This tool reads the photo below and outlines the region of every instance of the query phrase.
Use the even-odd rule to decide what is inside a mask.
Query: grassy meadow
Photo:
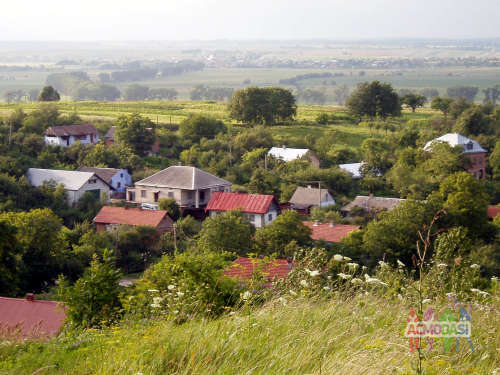
[[[232,315],[228,314],[216,320],[194,320],[181,325],[162,320],[144,323],[136,322],[102,330],[89,330],[79,335],[63,336],[48,342],[23,342],[16,344],[0,344],[0,374],[136,374],[285,374],[289,375],[318,374],[357,375],[394,374],[415,374],[416,354],[410,352],[408,340],[403,335],[410,307],[402,301],[362,294],[346,300],[336,298],[328,301],[307,299],[275,300],[259,309],[248,312],[244,309]],[[472,308],[472,337],[474,352],[470,351],[466,343],[461,341],[459,353],[453,343],[451,352],[445,353],[442,340],[437,340],[432,351],[428,352],[429,346],[424,344],[424,367],[427,375],[477,375],[496,374],[500,369],[498,350],[500,346],[500,321],[497,309],[475,305]],[[442,311],[448,303],[443,302],[433,308]]]

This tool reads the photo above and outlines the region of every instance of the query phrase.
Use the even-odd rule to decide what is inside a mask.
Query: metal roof
[[[269,209],[273,201],[279,208],[279,206],[273,195],[248,194],[242,193],[214,192],[211,196],[210,200],[206,208],[207,211],[211,210],[216,211],[225,211],[241,209],[242,212],[250,213],[265,214]]]
[[[91,172],[70,171],[62,170],[43,169],[33,168],[29,168],[27,172],[27,178],[31,185],[37,187],[42,186],[45,181],[54,181],[58,185],[63,184],[66,190],[78,191],[91,177],[95,176],[95,173]]]
[[[380,197],[370,196],[356,196],[356,198],[351,202],[343,207],[342,206],[342,211],[349,211],[355,207],[361,207],[367,210],[391,210],[395,208],[402,202],[407,199],[395,198]]]
[[[273,147],[268,151],[268,155],[270,155],[278,159],[280,159],[286,162],[301,158],[302,157],[310,151],[309,149],[301,149],[282,147],[281,148],[277,147]]]
[[[103,180],[109,183],[110,183],[112,179],[117,173],[121,171],[121,169],[109,168],[99,168],[82,166],[78,168],[78,171],[85,172],[92,172],[94,173]]]
[[[111,206],[103,206],[93,221],[94,223],[109,224],[115,224],[137,226],[151,226],[156,228],[165,218],[172,220],[169,216],[167,211],[163,210],[144,210],[140,208],[119,207]]]
[[[47,335],[52,336],[58,332],[66,316],[63,305],[55,301],[33,300],[31,301],[27,299],[0,297],[0,328],[13,329],[19,328],[21,336],[25,338],[30,337],[38,337]]]
[[[135,183],[135,185],[139,185],[155,187],[163,187],[189,190],[204,189],[219,186],[231,186],[232,183],[223,179],[206,172],[195,167],[187,166],[171,166],[148,177]]]
[[[424,146],[424,150],[428,151],[432,150],[432,144],[435,142],[444,142],[448,143],[452,147],[458,146],[462,146],[464,149],[463,153],[475,153],[486,152],[488,151],[481,147],[479,143],[458,133],[449,133],[430,141]]]

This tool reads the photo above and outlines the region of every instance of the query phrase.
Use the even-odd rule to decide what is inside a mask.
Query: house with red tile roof
[[[33,294],[27,294],[26,298],[14,298],[0,297],[0,336],[20,338],[36,338],[51,337],[57,334],[61,328],[66,317],[64,306],[60,302],[53,301],[35,300]]]
[[[280,207],[274,196],[270,195],[255,194],[220,192],[214,192],[211,197],[209,202],[205,210],[209,213],[210,217],[214,217],[218,214],[228,211],[240,210],[249,221],[253,225],[257,228],[263,227],[269,224],[276,219],[280,212]]]
[[[305,221],[302,223],[312,230],[311,239],[315,241],[324,241],[330,243],[337,243],[342,241],[347,235],[353,231],[360,229],[360,226],[354,225],[350,225],[327,223],[313,222],[309,221]]]
[[[261,272],[269,283],[274,280],[286,278],[294,266],[292,260],[282,259],[273,259],[271,260],[255,259],[244,257],[239,257],[224,271],[224,275],[232,278],[236,278],[243,281],[251,279],[254,272]],[[270,286],[270,283],[265,285]]]
[[[488,217],[491,221],[492,220],[497,216],[500,215],[500,206],[489,206],[487,212]]]
[[[158,232],[163,233],[172,231],[173,227],[173,219],[169,216],[167,211],[163,210],[147,210],[140,208],[121,207],[109,206],[103,206],[93,221],[96,227],[97,232],[114,230],[120,226],[151,226],[157,229]]]

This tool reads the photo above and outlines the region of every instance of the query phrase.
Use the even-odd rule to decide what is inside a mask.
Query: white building
[[[44,140],[46,145],[67,147],[78,141],[84,144],[95,144],[99,142],[99,137],[97,129],[92,124],[82,124],[80,125],[58,126],[49,127],[45,132]]]
[[[283,161],[288,162],[299,159],[306,159],[310,161],[313,166],[319,167],[320,163],[319,159],[308,149],[289,148],[285,146],[280,147],[273,147],[268,151],[267,155]]]
[[[280,210],[279,205],[274,196],[270,195],[223,192],[214,192],[206,208],[212,218],[219,214],[228,211],[234,211],[238,210],[242,212],[245,218],[256,228],[261,228],[273,222],[279,214]]]
[[[360,163],[356,163],[338,164],[339,168],[351,174],[352,178],[357,179],[362,178],[361,167],[362,167],[364,163],[362,162]]]
[[[31,185],[36,187],[40,187],[45,183],[53,183],[57,186],[62,184],[67,192],[68,203],[70,206],[74,204],[87,192],[92,193],[97,199],[101,199],[103,195],[108,199],[111,188],[109,184],[92,172],[87,172],[45,169],[29,168],[26,176]]]
[[[78,169],[78,171],[87,172],[93,172],[112,187],[114,191],[124,193],[127,186],[132,186],[132,177],[129,172],[125,169],[105,168],[101,168],[87,167],[83,166]]]

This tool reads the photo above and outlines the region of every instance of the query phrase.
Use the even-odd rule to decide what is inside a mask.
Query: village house
[[[269,224],[276,219],[280,211],[279,205],[274,196],[270,195],[251,194],[223,192],[214,192],[211,197],[209,202],[205,210],[209,213],[210,217],[214,217],[218,214],[228,211],[240,210],[250,223],[257,228],[261,228]]]
[[[92,124],[80,124],[82,125],[53,126],[46,129],[44,139],[46,145],[55,146],[61,146],[65,147],[73,144],[78,141],[85,145],[90,144],[95,144],[99,142],[99,137],[97,129]]]
[[[282,147],[273,147],[268,151],[267,156],[271,156],[277,159],[279,159],[285,162],[289,162],[294,160],[301,159],[309,160],[312,165],[318,168],[320,167],[320,160],[313,154],[311,150],[305,149],[289,148],[283,145]]]
[[[290,208],[304,213],[307,216],[310,212],[311,208],[318,207],[324,207],[336,204],[334,199],[327,189],[312,188],[311,185],[307,187],[297,187],[292,197],[289,202],[290,204]]]
[[[446,142],[452,147],[461,146],[463,149],[463,154],[467,157],[470,162],[467,167],[467,171],[479,179],[485,179],[486,177],[485,171],[486,165],[486,156],[487,150],[481,147],[479,143],[464,136],[458,133],[449,133],[428,142],[424,147],[424,151],[432,151],[432,144],[436,142]]]
[[[357,196],[353,201],[341,208],[341,212],[345,215],[350,215],[352,211],[358,208],[362,210],[366,214],[375,214],[381,211],[390,211],[397,207],[401,202],[405,201],[405,199],[397,198],[375,197],[372,193],[370,196]]]
[[[322,223],[317,221],[313,222],[309,221],[304,221],[303,224],[312,230],[311,239],[314,241],[323,241],[329,243],[338,243],[342,241],[348,234],[356,230],[360,229],[360,226],[354,225],[349,225],[329,223]]]
[[[66,317],[64,306],[57,301],[35,300],[34,294],[28,293],[25,298],[14,298],[0,297],[0,331],[17,336],[16,338],[33,339],[52,337],[56,335],[61,328]]]
[[[173,198],[180,207],[191,208],[204,208],[211,198],[212,193],[217,192],[231,192],[232,183],[210,174],[195,167],[187,166],[171,166],[148,177],[135,183],[134,187],[127,187],[127,200],[131,202],[150,204],[154,206],[163,198]]]
[[[112,231],[124,226],[150,226],[155,228],[160,233],[171,232],[173,228],[173,220],[165,210],[146,210],[139,208],[104,206],[93,220],[97,232],[108,231]]]
[[[105,168],[98,168],[82,166],[83,167],[78,168],[78,171],[87,172],[92,172],[105,181],[112,187],[114,191],[119,192],[125,192],[127,186],[132,186],[132,177],[129,172],[125,169]]]
[[[29,168],[26,176],[31,185],[37,187],[41,187],[44,183],[48,184],[52,183],[56,186],[63,185],[67,193],[68,203],[70,206],[76,203],[86,192],[93,194],[96,199],[103,199],[108,200],[112,189],[110,185],[99,177],[96,173],[92,172],[71,171],[46,169]]]
[[[250,280],[253,276],[255,272],[260,272],[266,281],[266,286],[270,287],[273,281],[286,278],[293,268],[294,265],[291,259],[272,259],[268,260],[260,259],[255,259],[244,257],[239,257],[227,268],[224,270],[223,274],[228,277],[235,278],[243,282]]]

